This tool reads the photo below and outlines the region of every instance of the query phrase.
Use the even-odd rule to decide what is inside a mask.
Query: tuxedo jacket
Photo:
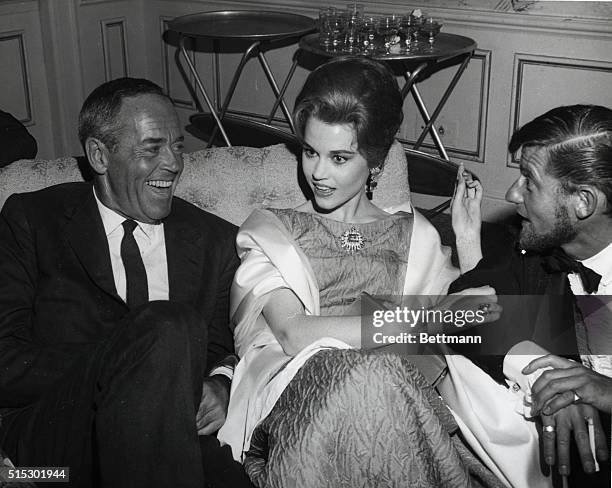
[[[494,288],[498,296],[498,301],[503,308],[500,320],[470,329],[465,335],[479,335],[483,342],[478,345],[455,346],[454,349],[470,358],[499,382],[504,383],[503,366],[503,358],[510,348],[521,341],[528,340],[533,341],[552,353],[569,357],[577,357],[578,353],[575,330],[574,297],[569,287],[566,273],[549,274],[542,265],[544,256],[533,253],[519,251],[513,239],[508,239],[503,245],[486,254],[474,269],[462,275],[450,285],[449,294],[468,288],[488,285]]]
[[[13,195],[6,202],[0,214],[0,407],[19,407],[32,403],[86,357],[119,326],[130,309],[116,293],[107,239],[90,183],[68,183],[47,188],[37,192]],[[207,365],[208,369],[233,351],[233,341],[229,326],[229,293],[233,276],[239,262],[235,252],[235,226],[178,198],[173,198],[171,214],[164,220],[170,301],[192,305],[203,317],[202,327],[208,327]]]

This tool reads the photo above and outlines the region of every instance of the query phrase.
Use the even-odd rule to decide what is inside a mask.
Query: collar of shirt
[[[591,269],[601,275],[601,284],[607,286],[612,282],[612,242],[608,246],[595,255],[586,259],[581,261],[583,265]]]
[[[612,243],[611,243],[598,253],[584,260],[580,261],[586,267],[598,273],[602,277],[598,289],[594,294],[610,294],[612,291],[612,267]],[[586,294],[579,276],[575,274],[570,274],[568,277],[571,288],[575,295],[581,295]]]
[[[123,232],[122,224],[126,219],[126,218],[113,210],[105,206],[99,199],[94,188],[93,191],[94,195],[101,217],[107,238],[121,227],[121,232]],[[143,223],[135,220],[143,236],[146,238],[147,242],[151,242],[156,233],[162,231],[163,225]]]
[[[164,230],[164,223],[157,225],[138,222],[138,226],[134,231],[134,237],[140,250],[144,265],[146,269],[150,300],[169,300],[169,283]],[[125,217],[103,205],[97,197],[94,189],[94,195],[103,224],[106,236],[115,286],[118,295],[125,300],[126,280],[125,271],[121,255],[121,244],[124,234],[122,224],[125,220]]]

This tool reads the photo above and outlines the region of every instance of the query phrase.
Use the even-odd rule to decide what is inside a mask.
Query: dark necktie
[[[543,265],[546,271],[550,273],[564,272],[569,273],[575,273],[579,274],[585,291],[589,294],[595,292],[598,288],[601,276],[593,270],[588,268],[581,263],[571,258],[561,248],[555,248],[552,253],[543,259]]]
[[[146,272],[138,246],[134,237],[133,232],[137,225],[133,220],[126,220],[122,223],[124,230],[124,235],[121,244],[121,256],[126,274],[126,301],[129,308],[133,309],[144,303],[148,302],[148,286]]]

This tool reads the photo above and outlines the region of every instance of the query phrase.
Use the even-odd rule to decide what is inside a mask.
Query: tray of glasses
[[[401,45],[397,44],[391,46],[388,53],[382,49],[364,50],[356,52],[351,52],[341,49],[335,50],[326,48],[319,43],[319,35],[317,33],[304,36],[300,41],[300,48],[306,51],[327,57],[343,56],[353,54],[367,56],[377,60],[388,61],[396,60],[411,61],[438,61],[444,59],[449,59],[462,54],[466,54],[474,51],[477,46],[476,41],[470,38],[459,35],[447,33],[440,33],[436,38],[435,43],[432,47],[426,42],[422,42],[417,45],[413,45],[410,50],[403,49]]]
[[[197,13],[176,18],[169,23],[169,29],[183,35],[211,39],[237,39],[274,40],[301,36],[315,30],[315,20],[306,16],[292,13],[273,11],[226,10]]]

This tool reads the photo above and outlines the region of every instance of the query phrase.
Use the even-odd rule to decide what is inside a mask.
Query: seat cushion
[[[218,215],[238,225],[242,223],[253,209],[262,207],[285,208],[295,207],[305,201],[309,190],[301,174],[298,157],[283,144],[279,144],[262,148],[242,147],[218,148],[206,149],[185,155],[185,169],[176,193],[202,208]],[[410,202],[410,191],[408,183],[408,169],[402,146],[397,140],[391,148],[373,196],[373,202],[381,207],[389,207]]]

